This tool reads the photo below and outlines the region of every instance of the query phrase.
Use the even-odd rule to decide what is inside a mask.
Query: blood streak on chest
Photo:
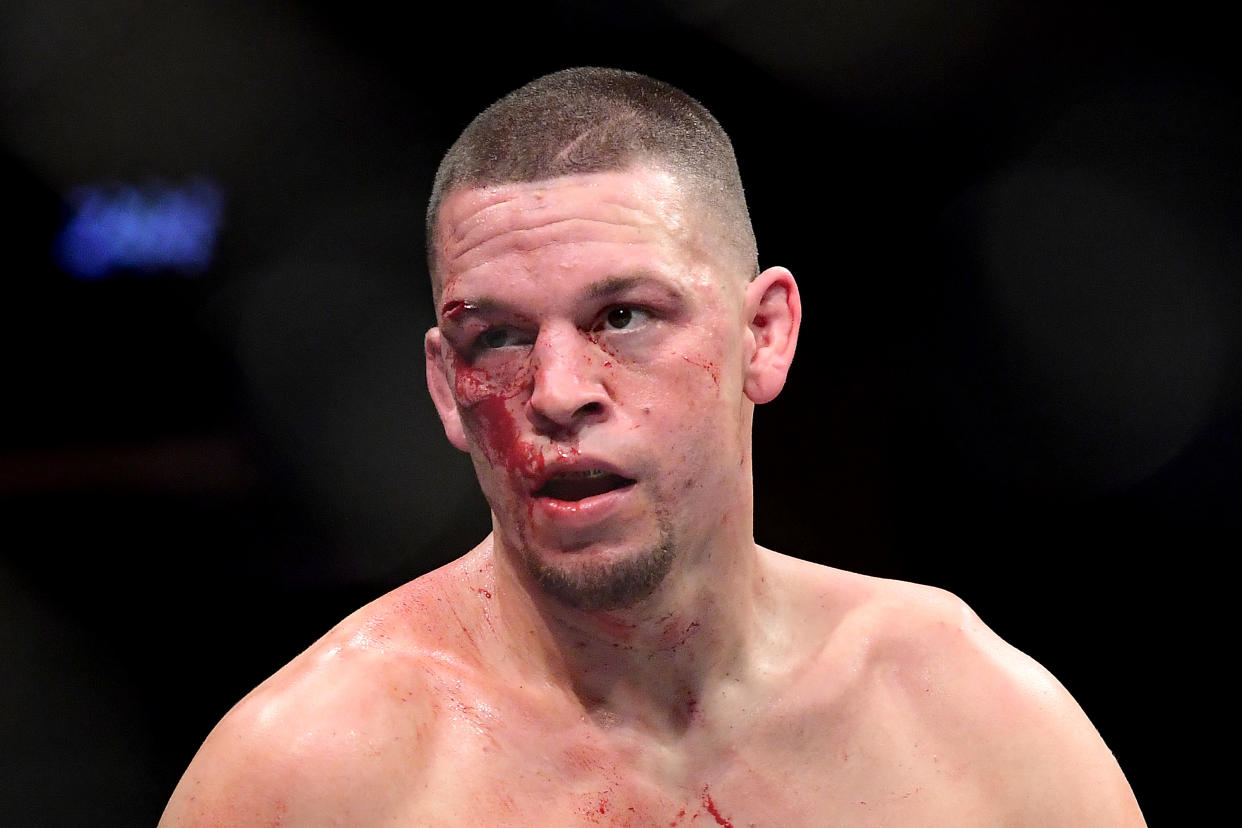
[[[723,816],[713,801],[708,787],[704,786],[702,797],[702,805],[715,820],[717,824],[726,828],[733,828],[732,822]]]

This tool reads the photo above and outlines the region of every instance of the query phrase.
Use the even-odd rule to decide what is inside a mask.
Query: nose
[[[537,337],[532,352],[533,384],[529,403],[536,428],[555,433],[576,433],[585,425],[606,419],[611,399],[603,382],[602,360],[596,349],[579,330],[544,329]]]

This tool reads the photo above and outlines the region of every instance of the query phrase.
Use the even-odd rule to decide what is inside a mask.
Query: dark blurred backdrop
[[[765,266],[783,263],[800,279],[807,311],[800,349],[786,394],[756,415],[757,540],[825,564],[942,586],[965,598],[996,631],[1050,668],[1078,698],[1117,755],[1152,823],[1184,824],[1213,775],[1197,740],[1223,731],[1219,672],[1231,659],[1232,560],[1242,548],[1242,272],[1239,110],[1232,29],[1201,5],[999,0],[589,2],[469,3],[416,13],[373,0],[185,0],[7,0],[0,9],[0,164],[4,186],[0,470],[0,821],[7,825],[152,825],[198,743],[235,700],[363,602],[466,551],[488,528],[467,459],[447,446],[423,386],[420,337],[432,321],[422,243],[422,212],[437,158],[476,111],[529,78],[573,64],[613,65],[651,73],[700,97],[734,137]]]

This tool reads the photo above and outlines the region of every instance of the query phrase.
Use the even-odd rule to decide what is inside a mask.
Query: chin
[[[674,563],[676,547],[670,522],[666,515],[658,514],[659,534],[656,540],[629,554],[594,554],[588,551],[556,555],[554,560],[536,553],[524,544],[519,545],[521,561],[527,572],[546,595],[567,606],[586,611],[611,611],[633,607],[650,597],[663,583]]]

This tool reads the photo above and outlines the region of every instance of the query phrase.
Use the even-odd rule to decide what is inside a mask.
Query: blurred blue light
[[[150,184],[140,187],[128,185],[97,185],[80,188],[69,198],[76,210],[56,238],[54,254],[61,267],[74,277],[86,280],[100,279],[119,271],[155,274],[175,272],[188,275],[200,274],[210,264],[222,215],[224,198],[219,187],[207,179],[196,178],[181,186]]]

